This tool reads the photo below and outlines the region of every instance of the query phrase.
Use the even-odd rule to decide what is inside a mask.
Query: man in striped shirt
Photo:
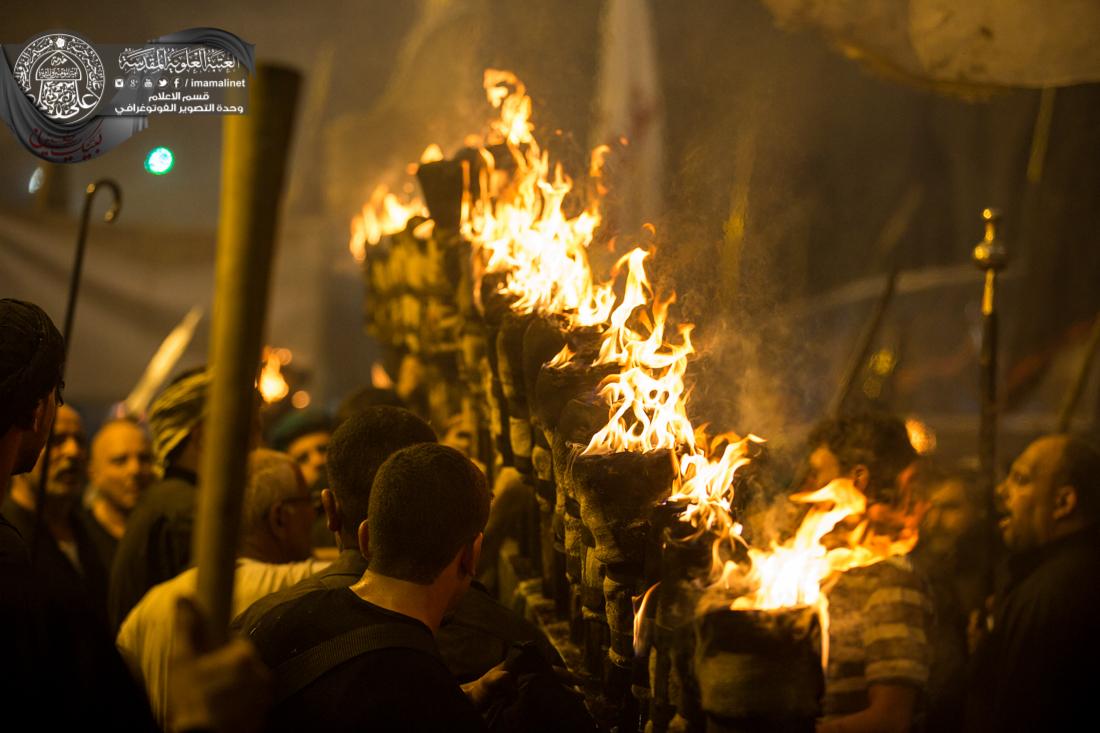
[[[929,673],[932,606],[925,584],[906,557],[897,556],[843,573],[826,592],[829,608],[829,657],[826,675],[825,719],[818,724],[818,733],[854,733],[910,730],[916,718]],[[897,487],[916,457],[903,424],[894,417],[865,415],[825,421],[811,433],[810,488],[819,488],[838,478],[849,478],[867,497],[867,513],[838,527],[832,539],[840,542],[854,526],[865,519],[880,533],[894,535],[903,530],[900,508],[905,502]]]

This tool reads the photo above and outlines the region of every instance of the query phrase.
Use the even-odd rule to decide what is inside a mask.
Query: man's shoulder
[[[182,596],[191,595],[195,592],[197,579],[197,569],[191,568],[168,580],[157,584],[148,590],[126,616],[119,629],[118,640],[120,646],[127,647],[126,639],[138,639],[146,633],[142,629],[150,622],[170,622],[174,617],[176,599]]]
[[[277,604],[261,615],[251,627],[244,629],[244,635],[255,644],[261,657],[268,666],[273,667],[315,646],[354,628],[372,623],[371,609],[365,604],[355,604],[354,594],[346,588],[315,588]]]
[[[26,542],[20,531],[0,513],[0,565],[29,566],[29,559]]]
[[[169,477],[154,483],[147,488],[134,510],[131,519],[194,508],[196,499],[196,487],[192,484],[179,478]]]
[[[304,579],[293,585],[274,592],[257,599],[232,621],[231,630],[247,636],[271,613],[283,605],[316,591],[327,588],[316,575]]]

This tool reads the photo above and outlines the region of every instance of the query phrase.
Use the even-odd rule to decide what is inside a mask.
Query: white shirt
[[[197,568],[189,568],[174,578],[153,587],[129,613],[121,625],[116,642],[123,656],[141,674],[156,720],[164,727],[167,717],[167,701],[169,660],[172,656],[176,602],[180,596],[194,596],[196,591]],[[290,586],[327,567],[329,563],[311,559],[296,563],[273,564],[240,557],[237,561],[234,582],[232,617],[238,615],[261,597]]]

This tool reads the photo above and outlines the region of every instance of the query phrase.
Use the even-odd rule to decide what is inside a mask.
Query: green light
[[[154,175],[163,175],[168,173],[172,168],[174,164],[174,156],[171,150],[166,147],[161,146],[150,151],[146,158],[144,165],[145,169],[150,173]]]

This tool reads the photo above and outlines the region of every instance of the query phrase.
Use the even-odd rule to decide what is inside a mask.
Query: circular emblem
[[[72,124],[80,122],[93,114],[105,90],[105,71],[100,57],[93,47],[80,37],[69,33],[47,33],[32,39],[19,54],[13,70],[16,81],[33,102],[47,117],[58,122]]]

